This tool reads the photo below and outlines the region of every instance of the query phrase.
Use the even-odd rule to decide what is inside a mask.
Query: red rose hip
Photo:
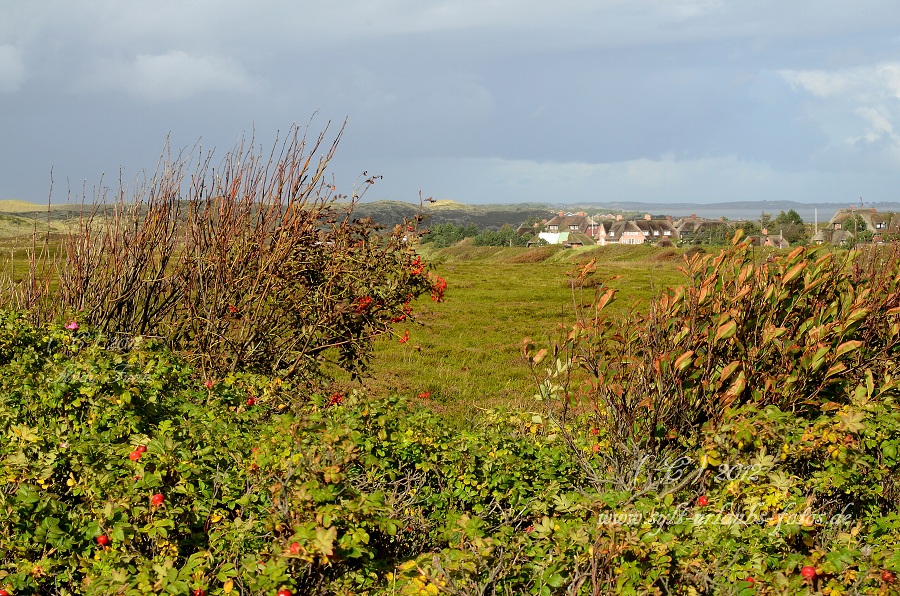
[[[815,567],[811,566],[804,566],[801,570],[801,576],[806,579],[812,579],[816,577],[817,573]]]
[[[107,546],[109,543],[109,538],[105,535],[101,535],[96,538],[96,543],[100,546]]]
[[[159,493],[152,495],[150,500],[152,505],[157,506],[158,506],[162,505],[164,501],[164,497],[165,496],[160,493]]]

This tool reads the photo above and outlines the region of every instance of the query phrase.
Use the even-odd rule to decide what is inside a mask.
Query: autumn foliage
[[[785,255],[758,252],[737,235],[733,247],[716,255],[698,254],[684,260],[685,285],[667,290],[646,309],[623,319],[608,317],[604,309],[615,297],[615,290],[600,288],[596,301],[584,309],[559,342],[539,352],[530,340],[524,346],[549,406],[563,421],[588,411],[590,426],[608,431],[613,452],[623,453],[621,465],[628,467],[636,449],[658,453],[685,437],[696,436],[705,425],[721,422],[727,409],[749,404],[761,407],[768,405],[813,416],[824,403],[847,404],[849,390],[871,377],[892,387],[900,345],[900,256],[896,247],[884,247],[863,252],[837,252],[800,247]],[[582,276],[592,272],[592,262],[582,268]]]
[[[438,300],[446,287],[441,279],[433,280],[408,243],[407,225],[382,231],[371,220],[353,217],[354,204],[375,178],[368,178],[349,197],[338,194],[325,169],[333,156],[341,133],[329,144],[324,133],[311,141],[296,127],[268,154],[242,143],[215,165],[210,154],[191,157],[165,155],[153,177],[131,190],[123,186],[110,204],[101,195],[61,241],[57,252],[35,250],[30,274],[6,293],[9,305],[26,310],[35,323],[51,319],[75,319],[110,338],[144,336],[161,338],[212,376],[243,370],[285,376],[314,377],[328,360],[355,374],[365,368],[373,337],[391,333],[393,324],[411,315],[410,301],[429,292]]]

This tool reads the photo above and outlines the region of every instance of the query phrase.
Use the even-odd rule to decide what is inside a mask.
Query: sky
[[[561,0],[538,2],[517,0],[49,0],[0,0],[0,199],[65,202],[67,196],[153,171],[167,139],[172,149],[214,148],[219,157],[247,137],[266,150],[295,123],[315,134],[327,127],[332,135],[346,119],[344,134],[329,169],[339,193],[351,193],[363,171],[383,176],[364,198],[417,201],[420,194],[467,203],[650,201],[705,202],[761,200],[850,203],[900,201],[900,4],[892,0]]]

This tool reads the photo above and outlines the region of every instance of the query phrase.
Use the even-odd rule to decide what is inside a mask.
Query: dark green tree
[[[479,232],[478,227],[473,224],[464,226],[460,226],[450,223],[445,224],[438,224],[429,229],[427,233],[421,236],[421,243],[431,243],[437,248],[445,248],[457,243],[466,238],[476,236]]]
[[[865,242],[870,242],[873,237],[873,232],[868,227],[864,219],[857,212],[851,218],[845,221],[843,225],[844,229],[852,233],[854,235],[856,243]]]
[[[475,236],[473,241],[476,246],[525,246],[530,238],[528,235],[519,235],[514,228],[508,225],[504,225],[500,230],[485,230]]]
[[[745,237],[747,237],[755,235],[759,235],[761,231],[759,226],[756,222],[752,221],[747,221],[743,222],[740,222],[735,225],[735,229],[743,229]]]
[[[775,218],[770,225],[769,233],[776,233],[782,235],[786,240],[792,244],[806,244],[809,240],[809,230],[800,215],[795,210],[791,209],[787,212],[782,210]]]
[[[794,209],[790,209],[786,214],[783,210],[775,218],[773,223],[777,226],[781,226],[785,228],[791,225],[803,225],[804,221]]]

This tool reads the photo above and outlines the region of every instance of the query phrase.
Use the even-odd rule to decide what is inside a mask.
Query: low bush
[[[759,254],[737,237],[733,248],[716,255],[686,258],[687,284],[667,292],[646,310],[618,320],[603,315],[616,290],[605,289],[557,344],[539,350],[527,339],[523,348],[535,371],[547,416],[597,491],[624,491],[626,511],[648,502],[665,523],[650,526],[664,532],[673,512],[664,508],[690,492],[703,497],[699,507],[716,506],[711,524],[692,525],[689,537],[676,532],[677,548],[665,555],[676,567],[667,566],[653,586],[692,585],[718,594],[746,572],[780,590],[799,590],[804,584],[838,594],[849,585],[859,593],[893,593],[892,579],[898,563],[898,485],[896,481],[900,428],[895,412],[900,386],[895,369],[900,343],[900,260],[897,247],[867,252],[840,253],[798,249],[787,255]],[[686,554],[698,555],[717,565],[678,569]],[[796,571],[803,565],[816,582],[797,582]],[[593,263],[586,264],[579,277],[593,279]],[[639,562],[633,579],[646,576],[650,569]],[[881,584],[875,569],[886,566]],[[873,543],[883,549],[873,556]]]
[[[760,259],[749,245],[741,242],[730,251],[686,260],[687,284],[666,292],[648,308],[623,320],[605,317],[604,308],[615,298],[615,289],[606,289],[568,330],[564,340],[552,346],[551,366],[541,384],[543,395],[564,420],[571,408],[592,413],[592,425],[609,433],[612,444],[631,448],[663,449],[675,440],[695,437],[705,422],[719,423],[726,408],[749,403],[813,413],[824,403],[847,404],[849,387],[854,387],[869,375],[890,385],[900,350],[900,257],[895,252],[870,254],[819,252],[797,249],[788,255]],[[547,349],[536,352],[533,344],[526,342],[526,351],[538,374]],[[594,278],[593,262],[583,267],[579,278],[587,280]]]
[[[678,251],[673,248],[665,248],[656,253],[649,258],[653,261],[667,261],[675,259],[678,257]]]
[[[508,263],[538,263],[546,261],[559,252],[564,250],[561,245],[550,245],[548,246],[542,246],[531,248],[523,252],[508,259]]]
[[[302,593],[336,593],[385,587],[387,573],[419,554],[442,549],[445,518],[457,511],[480,516],[487,527],[526,526],[529,518],[550,512],[551,504],[533,495],[551,495],[570,485],[571,464],[562,449],[545,450],[534,434],[517,425],[459,434],[447,428],[435,414],[398,399],[360,401],[354,395],[306,396],[285,381],[241,373],[216,381],[205,379],[159,344],[140,339],[112,351],[105,336],[55,325],[35,329],[21,315],[2,314],[3,339],[0,381],[0,473],[6,481],[0,505],[0,586],[17,594],[186,594],[199,588],[212,593],[273,593],[284,586]]]
[[[161,346],[139,338],[110,350],[104,336],[58,325],[34,327],[19,315],[0,314],[0,473],[6,481],[0,500],[0,587],[14,594],[270,594],[286,588],[297,594],[646,594],[896,593],[893,575],[900,571],[897,459],[900,430],[893,385],[865,377],[841,406],[823,404],[817,416],[750,404],[728,409],[719,425],[662,467],[639,467],[619,488],[598,490],[584,463],[603,473],[607,437],[586,426],[561,429],[543,414],[488,411],[466,431],[455,430],[425,407],[429,394],[381,399],[342,394],[305,395],[288,381],[243,372],[213,382]],[[663,471],[655,490],[647,491],[648,475]]]

